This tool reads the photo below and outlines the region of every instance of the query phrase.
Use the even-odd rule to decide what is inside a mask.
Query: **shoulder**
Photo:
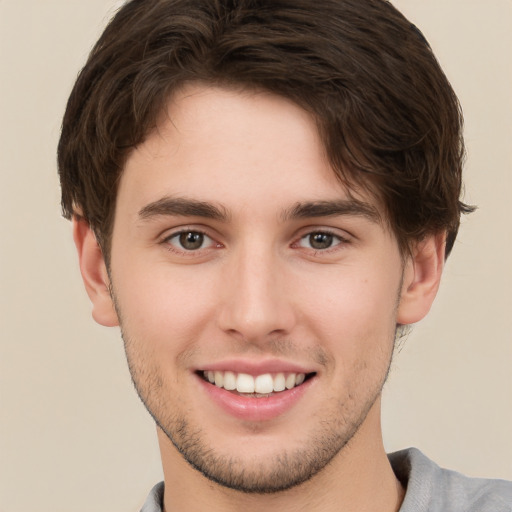
[[[395,473],[406,489],[406,495],[400,512],[439,512],[443,511],[458,512],[512,512],[512,482],[494,479],[471,478],[454,471],[441,468],[418,450],[412,448],[389,454],[389,459]]]
[[[162,512],[163,506],[164,482],[160,482],[153,487],[150,492],[140,512]]]

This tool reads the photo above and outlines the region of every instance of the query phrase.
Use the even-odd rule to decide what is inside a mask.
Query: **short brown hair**
[[[374,192],[384,206],[388,220],[403,251],[411,241],[432,233],[447,231],[446,255],[451,251],[458,229],[461,214],[473,210],[460,201],[463,157],[462,116],[457,98],[422,34],[388,2],[383,0],[132,0],[122,7],[104,31],[79,76],[67,104],[58,151],[64,217],[80,215],[90,223],[108,260],[118,181],[128,154],[153,130],[173,91],[188,82],[199,81],[214,85],[263,89],[288,98],[309,111],[316,121],[332,167],[345,184],[362,186]]]

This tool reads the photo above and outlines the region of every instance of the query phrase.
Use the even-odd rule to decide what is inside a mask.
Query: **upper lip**
[[[243,373],[255,376],[270,373],[302,373],[306,374],[315,372],[316,370],[298,363],[276,359],[267,359],[258,361],[246,359],[226,359],[212,363],[207,363],[203,366],[196,367],[196,371],[231,371],[237,373]]]

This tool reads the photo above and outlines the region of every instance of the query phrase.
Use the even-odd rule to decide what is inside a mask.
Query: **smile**
[[[266,373],[254,376],[246,373],[238,373],[231,371],[210,371],[199,372],[203,379],[216,386],[223,389],[241,394],[259,398],[267,397],[286,390],[290,390],[303,384],[310,374],[300,373]]]

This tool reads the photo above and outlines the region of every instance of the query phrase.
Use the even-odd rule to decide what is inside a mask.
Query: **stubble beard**
[[[137,363],[136,351],[132,352],[132,342],[125,333],[122,333],[132,381],[139,397],[156,423],[188,464],[210,480],[226,488],[249,494],[272,494],[288,490],[306,482],[327,467],[330,463],[352,440],[380,395],[387,376],[387,370],[383,377],[367,395],[362,407],[360,400],[349,392],[344,401],[338,400],[338,409],[328,417],[318,421],[315,430],[309,433],[298,449],[283,450],[261,460],[239,457],[234,452],[228,455],[216,452],[208,442],[208,437],[200,427],[191,425],[184,413],[176,412],[178,408],[156,397],[168,396],[161,377],[158,368],[144,369]]]
[[[338,409],[329,417],[318,421],[318,428],[305,439],[300,449],[278,452],[270,459],[250,461],[232,454],[226,455],[217,453],[208,444],[206,435],[200,428],[191,426],[184,415],[173,413],[175,409],[163,400],[159,401],[157,397],[167,396],[163,379],[156,364],[153,368],[143,367],[136,349],[132,351],[132,347],[136,345],[124,331],[121,312],[112,287],[111,295],[118,317],[130,373],[136,392],[156,424],[163,432],[188,464],[210,480],[226,488],[249,494],[272,494],[288,490],[307,482],[329,465],[332,461],[353,439],[381,394],[389,373],[396,344],[397,334],[399,326],[395,326],[394,339],[390,353],[385,355],[384,370],[380,378],[366,394],[362,405],[356,389],[354,393],[348,392],[344,400],[336,399]],[[400,302],[400,293],[403,277],[403,271],[397,298],[396,309]],[[361,381],[356,387],[365,385]]]
[[[283,450],[263,460],[248,460],[231,455],[227,456],[218,454],[206,444],[202,431],[192,429],[184,417],[177,417],[165,426],[161,425],[145,403],[148,410],[167,437],[190,465],[210,480],[224,487],[248,494],[272,494],[288,490],[307,482],[329,465],[336,455],[340,453],[356,434],[378,396],[367,404],[363,413],[357,422],[336,426],[336,422],[324,421],[318,431],[309,435],[303,442],[303,448],[290,451]]]

